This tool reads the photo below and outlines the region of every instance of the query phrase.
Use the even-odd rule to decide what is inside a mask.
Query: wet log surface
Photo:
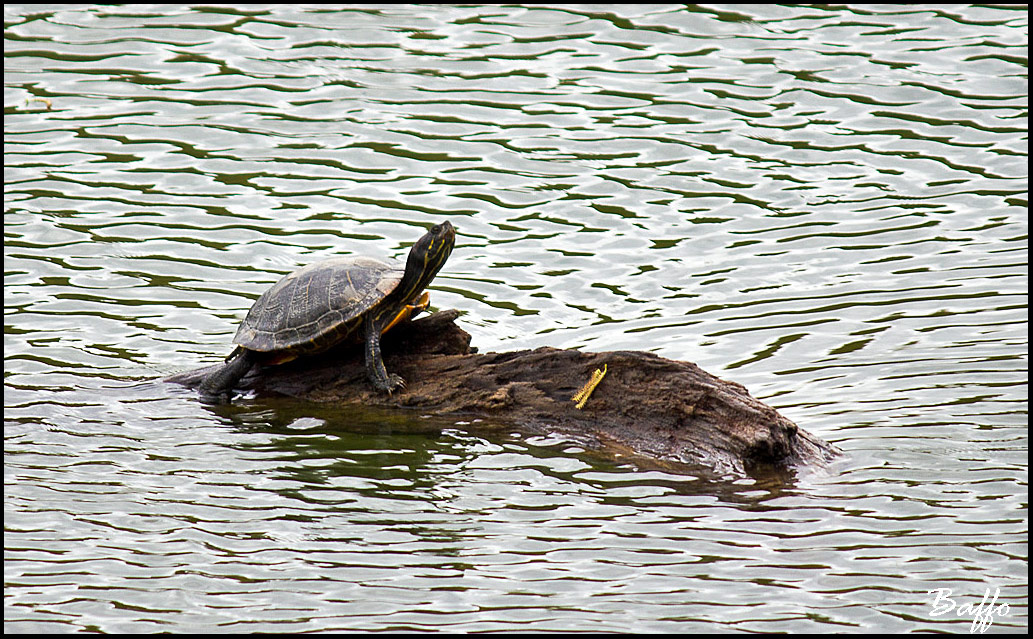
[[[240,381],[240,389],[254,391],[258,396],[283,395],[311,401],[377,407],[418,409],[421,414],[453,415],[464,420],[486,420],[534,433],[566,435],[583,446],[618,455],[708,468],[719,474],[741,474],[823,465],[837,454],[836,448],[803,430],[769,406],[752,397],[742,385],[717,378],[693,364],[635,351],[585,352],[544,347],[532,350],[477,354],[470,347],[471,336],[454,324],[458,311],[444,311],[401,325],[384,336],[383,349],[386,367],[407,380],[406,388],[389,396],[375,392],[367,380],[360,346],[348,346],[281,365],[257,368]],[[605,363],[608,372],[581,410],[576,407],[571,397]],[[196,387],[213,366],[169,377],[166,381]]]

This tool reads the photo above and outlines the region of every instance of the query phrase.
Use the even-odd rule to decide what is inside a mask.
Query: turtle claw
[[[390,395],[396,390],[400,389],[404,390],[406,386],[405,380],[400,376],[396,374],[389,374],[387,378],[387,383],[385,384],[376,383],[377,389]]]

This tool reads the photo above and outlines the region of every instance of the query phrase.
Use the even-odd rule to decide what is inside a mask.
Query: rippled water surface
[[[486,6],[97,6],[5,5],[5,630],[12,631],[186,632],[439,630],[901,632],[970,630],[972,615],[935,610],[930,590],[947,588],[958,605],[998,593],[993,630],[1027,627],[1027,13],[1025,7],[912,6],[691,8],[658,5]],[[846,452],[830,469],[780,482],[767,478],[709,480],[608,459],[567,441],[393,414],[360,415],[287,400],[247,400],[215,412],[160,377],[220,361],[252,300],[287,271],[339,253],[402,257],[425,228],[446,218],[458,228],[457,249],[431,287],[434,306],[464,310],[461,322],[482,351],[549,346],[590,350],[636,349],[688,361],[735,382]]]

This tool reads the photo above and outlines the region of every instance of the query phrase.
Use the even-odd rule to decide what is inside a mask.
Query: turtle
[[[401,377],[386,370],[381,353],[381,335],[393,326],[426,308],[429,299],[425,289],[450,255],[455,243],[455,229],[448,220],[434,226],[412,246],[405,266],[362,256],[335,257],[306,266],[285,276],[259,297],[247,314],[233,340],[237,346],[220,367],[205,376],[199,387],[203,399],[225,401],[236,384],[257,364],[267,365],[284,363],[303,355],[317,354],[346,341],[363,342],[367,377],[377,391],[389,394],[406,384]]]

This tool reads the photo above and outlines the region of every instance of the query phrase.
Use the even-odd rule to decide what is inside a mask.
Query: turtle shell
[[[317,353],[347,339],[358,339],[364,316],[396,288],[404,275],[404,266],[366,257],[338,257],[312,264],[286,275],[256,301],[237,331],[233,342],[244,348],[267,353],[281,353],[288,356]]]

